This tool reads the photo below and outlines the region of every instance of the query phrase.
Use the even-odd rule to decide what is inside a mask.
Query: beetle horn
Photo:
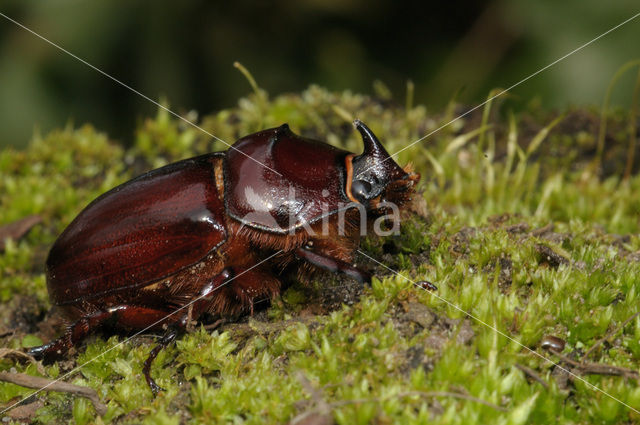
[[[356,119],[354,125],[361,135],[363,139],[364,147],[363,153],[353,158],[353,164],[355,175],[361,179],[365,174],[374,177],[381,182],[387,182],[393,179],[403,178],[406,174],[395,162],[385,149],[372,131],[360,120]]]
[[[363,139],[364,147],[363,153],[352,158],[353,180],[349,189],[357,198],[362,200],[375,198],[383,191],[391,181],[396,180],[405,179],[409,176],[396,163],[388,153],[374,134],[364,123],[356,119],[354,125],[361,135]]]
[[[360,133],[362,137],[364,145],[364,150],[362,154],[353,160],[366,157],[373,158],[376,162],[381,161],[386,161],[390,156],[375,135],[364,123],[357,118],[353,123],[356,128]]]

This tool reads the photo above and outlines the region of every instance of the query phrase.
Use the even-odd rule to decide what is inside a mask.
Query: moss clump
[[[57,393],[40,393],[44,404],[30,420],[43,423],[74,421],[78,423],[283,423],[323,402],[339,424],[392,423],[615,423],[640,421],[640,416],[519,345],[514,340],[569,369],[573,366],[539,347],[543,336],[551,334],[566,339],[565,355],[577,362],[607,332],[614,333],[583,360],[634,370],[640,368],[640,318],[634,317],[638,304],[640,265],[640,176],[622,180],[615,152],[627,152],[626,114],[614,113],[608,123],[608,153],[600,168],[592,167],[595,142],[591,124],[596,117],[590,110],[572,110],[562,117],[541,112],[503,118],[491,105],[399,153],[398,163],[412,162],[423,177],[421,184],[428,214],[408,217],[399,236],[364,241],[363,252],[412,280],[427,279],[439,287],[434,295],[362,256],[376,276],[371,287],[361,288],[351,281],[329,275],[311,288],[295,286],[252,320],[208,332],[202,326],[159,355],[151,373],[166,390],[154,399],[142,378],[142,364],[155,342],[149,335],[126,341],[124,336],[97,335],[89,338],[69,360],[46,366],[46,375],[56,377],[78,365],[85,365],[69,380],[95,389],[108,406],[107,414],[98,419],[89,401]],[[140,125],[131,148],[124,150],[90,127],[68,128],[34,139],[28,149],[0,151],[0,225],[37,213],[44,221],[20,241],[9,242],[0,256],[0,331],[2,345],[15,348],[52,337],[52,331],[38,326],[49,307],[42,265],[48,246],[81,209],[98,194],[148,169],[203,152],[224,149],[225,145],[162,111]],[[301,94],[270,98],[261,90],[239,102],[239,106],[201,119],[198,125],[229,143],[252,131],[289,122],[293,130],[358,152],[360,143],[348,120],[356,116],[369,124],[393,153],[450,120],[457,107],[441,115],[428,114],[423,106],[398,107],[395,103],[352,93],[332,93],[313,86]],[[640,410],[640,390],[636,379],[592,373],[581,378]],[[32,391],[0,382],[0,403],[7,404]],[[37,375],[36,367],[0,358],[0,371],[14,369]],[[340,300],[327,304],[327,294]]]

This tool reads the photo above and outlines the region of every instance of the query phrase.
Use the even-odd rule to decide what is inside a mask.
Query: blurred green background
[[[259,2],[245,0],[208,2],[201,1],[75,0],[36,1],[4,0],[0,11],[152,98],[166,98],[172,109],[182,114],[194,109],[202,114],[235,105],[250,89],[244,78],[232,65],[235,60],[244,64],[269,94],[299,91],[314,83],[338,91],[372,92],[373,82],[379,80],[389,87],[396,100],[403,104],[407,80],[415,82],[415,101],[438,111],[453,98],[471,106],[484,100],[491,87],[506,88],[640,11],[638,0],[604,2],[597,0],[536,1],[454,0],[443,2],[376,0],[286,0]],[[55,127],[89,122],[125,144],[130,143],[137,121],[156,112],[155,106],[0,16],[0,146],[26,144],[35,130],[45,132]],[[600,104],[612,76],[625,62],[640,57],[640,17],[515,89],[511,94],[524,105],[535,97],[544,108],[559,108],[569,105]],[[629,104],[635,75],[629,74],[618,85],[613,97],[613,104]]]

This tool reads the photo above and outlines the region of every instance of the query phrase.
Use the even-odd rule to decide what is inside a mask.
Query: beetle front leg
[[[355,279],[361,283],[370,283],[371,279],[371,275],[367,272],[349,264],[347,262],[316,252],[310,250],[306,248],[298,248],[295,252],[297,257],[306,260],[311,264],[318,267],[331,272],[340,272]]]

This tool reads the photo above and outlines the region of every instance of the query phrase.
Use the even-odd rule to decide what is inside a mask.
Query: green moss
[[[149,337],[90,337],[72,360],[83,368],[69,380],[95,389],[109,410],[100,420],[87,400],[60,393],[40,394],[46,405],[36,415],[36,422],[115,423],[285,423],[314,404],[298,376],[304,376],[332,408],[333,419],[339,424],[392,423],[603,423],[640,422],[640,416],[578,380],[564,382],[552,365],[486,326],[492,326],[542,355],[560,361],[539,347],[543,336],[553,334],[568,341],[564,352],[576,358],[637,311],[640,268],[640,175],[622,182],[619,152],[626,153],[626,113],[615,113],[608,121],[610,144],[601,172],[590,167],[596,138],[589,129],[571,127],[572,117],[593,115],[590,110],[570,110],[563,118],[537,113],[536,118],[509,115],[492,123],[489,109],[464,119],[399,153],[398,163],[410,162],[423,177],[421,185],[428,212],[425,217],[410,216],[402,225],[401,234],[383,240],[368,238],[362,246],[366,253],[413,280],[426,279],[439,286],[435,295],[415,287],[409,281],[378,266],[371,286],[364,288],[361,298],[315,317],[312,324],[292,321],[266,334],[261,323],[249,322],[249,333],[236,331],[234,324],[210,333],[201,327],[162,352],[152,366],[152,375],[166,391],[153,398],[142,375],[142,365],[155,341]],[[44,221],[19,242],[9,241],[0,256],[0,330],[18,326],[16,334],[2,339],[4,346],[18,348],[35,343],[35,324],[49,307],[42,265],[48,245],[92,198],[143,171],[182,158],[225,148],[223,144],[160,109],[157,115],[142,122],[130,149],[124,151],[90,126],[62,129],[34,139],[26,151],[0,151],[0,226],[31,214],[40,214]],[[198,125],[229,143],[250,132],[288,122],[294,130],[357,152],[361,143],[347,120],[357,116],[369,124],[392,153],[451,119],[452,109],[441,115],[428,114],[424,106],[406,108],[350,92],[332,93],[314,86],[301,93],[270,98],[261,90],[239,101],[238,107],[201,118]],[[640,318],[636,317],[593,352],[588,360],[637,370],[640,365]],[[320,304],[323,284],[290,287],[262,317],[274,324],[297,316],[311,304]],[[589,375],[583,378],[633,407],[640,408],[640,389],[636,381],[615,376]],[[0,404],[30,394],[30,390],[0,382]],[[506,411],[459,397],[405,395],[417,391],[428,393],[448,391],[479,398]],[[36,367],[1,358],[0,369],[37,374]],[[410,317],[416,305],[423,305],[433,317],[426,329]],[[48,377],[58,377],[69,369],[57,363],[45,367]],[[526,376],[517,364],[533,369],[549,388]],[[446,300],[485,323],[472,320]],[[531,232],[552,223],[547,232]],[[333,285],[357,285],[346,280]]]

